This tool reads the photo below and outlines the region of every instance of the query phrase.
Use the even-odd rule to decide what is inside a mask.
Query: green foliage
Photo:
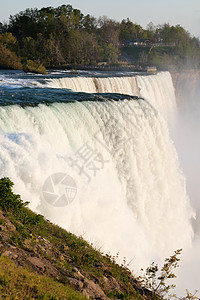
[[[34,214],[31,210],[27,209],[26,207],[28,204],[28,202],[23,202],[18,194],[14,194],[12,190],[13,185],[14,185],[12,181],[8,178],[5,177],[0,179],[0,209],[6,212],[10,212],[16,217],[25,225],[27,224],[32,225],[36,225],[40,224],[43,218],[43,216]]]
[[[6,223],[4,219],[0,219],[0,225],[4,225],[2,226],[6,225]]]
[[[105,48],[104,56],[104,60],[107,61],[108,61],[109,64],[114,64],[118,62],[118,59],[119,53],[118,49],[111,44],[108,44]]]
[[[3,68],[8,69],[6,68],[13,69],[21,69],[22,67],[21,61],[20,58],[18,58],[16,54],[7,48],[6,45],[2,44],[0,44],[0,68]]]
[[[47,72],[46,73],[46,68],[41,64],[35,61],[30,60],[26,60],[28,61],[24,64],[23,68],[24,72],[28,72],[40,74],[46,74]]]
[[[22,203],[24,202],[20,199],[20,195],[14,194],[12,190],[13,185],[14,185],[12,181],[8,178],[5,177],[0,179],[0,208],[5,211],[21,210],[20,209],[27,203]]]
[[[17,41],[15,37],[10,33],[7,32],[5,33],[0,34],[0,68],[20,69],[22,68],[21,61],[19,57],[17,56],[15,52],[17,48]]]
[[[4,33],[0,35],[0,43],[4,44],[8,46],[12,45],[11,46],[15,45],[17,41],[15,37],[10,33]]]
[[[82,300],[87,299],[80,293],[75,291],[67,285],[62,284],[55,280],[46,276],[42,275],[35,274],[29,270],[19,267],[18,267],[7,258],[3,257],[0,257],[0,298],[3,299],[51,299]]]
[[[0,275],[0,285],[3,287],[7,287],[9,285],[10,281],[8,278],[8,276],[7,276],[3,274],[4,275]]]
[[[10,240],[11,244],[12,244],[18,247],[22,247],[24,242],[24,238],[21,236],[20,235],[16,235],[16,233],[13,233],[15,234],[10,235]]]
[[[127,53],[131,62],[136,65],[155,65],[160,69],[173,69],[195,67],[200,67],[200,43],[198,39],[190,35],[181,25],[171,26],[167,23],[156,26],[151,22],[148,24],[146,29],[128,19],[117,22],[106,17],[101,17],[97,19],[89,15],[84,16],[79,9],[75,9],[70,5],[63,5],[56,8],[50,7],[45,7],[41,9],[28,9],[10,17],[9,24],[7,25],[0,24],[0,68],[11,68],[15,69],[22,68],[20,61],[24,62],[24,70],[34,72],[45,73],[44,67],[53,67],[71,65],[95,65],[99,62],[108,62],[108,64],[118,64],[120,56],[127,58]],[[139,54],[134,51],[129,55],[129,51],[122,46],[127,44],[133,42],[136,38],[145,39],[149,39],[154,47],[151,52],[149,46],[140,49],[142,53]],[[163,44],[165,47],[164,51],[159,51]],[[167,49],[167,44],[171,45]]]
[[[121,24],[120,25],[120,29],[119,38],[122,43],[124,43],[127,41],[132,41],[137,38],[144,38],[144,32],[143,28],[139,25],[132,22],[131,22],[129,18],[126,19],[128,20],[122,20]]]
[[[6,24],[2,24],[0,21],[0,33],[4,33],[6,31],[7,27],[7,25]]]

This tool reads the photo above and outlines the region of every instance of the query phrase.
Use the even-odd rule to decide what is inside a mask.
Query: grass
[[[82,300],[86,299],[85,297],[68,286],[60,283],[44,275],[35,274],[29,270],[18,267],[13,263],[12,263],[10,259],[6,257],[0,257],[0,299],[36,299],[50,299],[52,300],[57,299]]]

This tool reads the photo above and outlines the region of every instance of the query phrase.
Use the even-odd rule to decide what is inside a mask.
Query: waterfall
[[[171,76],[169,72],[162,72],[157,75],[122,77],[69,77],[48,79],[46,82],[46,87],[56,88],[69,89],[76,92],[97,93],[117,93],[131,95],[135,95],[143,97],[149,101],[155,108],[159,110],[166,119],[172,121],[176,116],[176,102],[173,84],[172,81]]]
[[[192,155],[193,141],[198,145],[196,134],[199,122],[194,122],[194,114],[185,114],[182,108],[180,121],[180,111],[176,104],[175,92],[170,73],[166,72],[145,76],[134,75],[96,76],[77,76],[61,73],[44,76],[28,75],[7,72],[2,75],[0,91],[0,160],[0,177],[8,176],[14,183],[14,191],[22,196],[23,201],[29,201],[31,209],[42,214],[48,219],[77,235],[81,235],[104,253],[119,254],[120,264],[126,256],[126,262],[132,261],[130,267],[134,269],[134,273],[150,265],[152,261],[162,264],[161,260],[173,254],[174,250],[184,248],[182,273],[177,277],[182,279],[178,289],[184,294],[186,288],[198,289],[198,275],[194,278],[193,273],[198,274],[199,264],[197,253],[199,253],[199,221],[198,180],[194,182],[193,166],[198,166],[198,146],[196,153]],[[181,170],[190,175],[187,179],[187,190],[189,185],[189,195],[193,198],[191,202],[196,211],[196,217],[186,191],[186,180]],[[190,177],[196,185],[195,194],[193,187],[190,183]],[[183,96],[179,92],[179,104]],[[200,109],[195,109],[198,117]],[[192,264],[191,272],[187,269]],[[191,165],[191,156],[194,161]],[[179,79],[177,86],[181,84]],[[187,153],[184,149],[190,149]],[[194,260],[190,260],[193,254]]]
[[[166,123],[160,114],[146,100],[125,100],[116,102],[92,102],[58,103],[48,106],[42,104],[37,107],[4,106],[0,108],[0,137],[1,149],[0,154],[1,176],[9,176],[15,183],[17,192],[21,194],[23,199],[30,201],[30,207],[70,231],[78,235],[84,235],[86,239],[103,247],[104,251],[109,251],[115,255],[118,251],[130,260],[134,258],[134,267],[143,265],[154,257],[160,257],[171,254],[173,250],[185,246],[192,241],[192,228],[190,222],[193,213],[186,194],[184,179],[180,171],[175,149],[170,139]],[[47,201],[44,196],[44,184],[47,179],[54,174],[66,174],[75,181],[77,192],[76,196],[70,204],[62,207],[56,207]],[[90,161],[85,162],[83,154],[90,153]]]

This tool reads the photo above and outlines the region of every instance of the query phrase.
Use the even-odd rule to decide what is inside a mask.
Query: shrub
[[[21,200],[20,195],[16,194],[14,194],[12,190],[13,182],[8,178],[5,177],[0,179],[0,208],[5,211],[16,210],[20,209],[28,204],[27,202],[25,203]]]
[[[175,284],[169,284],[169,286],[166,282],[167,279],[171,279],[176,277],[174,273],[173,274],[173,270],[179,266],[178,263],[180,260],[177,256],[181,254],[182,249],[179,249],[175,251],[173,255],[168,258],[165,259],[165,263],[161,269],[160,273],[158,276],[159,269],[157,264],[152,263],[150,267],[147,268],[145,273],[144,276],[139,278],[144,286],[148,289],[152,291],[153,295],[156,295],[162,298],[168,294],[169,290],[175,288]]]
[[[43,216],[38,214],[38,215],[34,213],[30,210],[26,208],[29,202],[23,202],[18,194],[14,194],[12,190],[13,182],[8,178],[5,177],[0,179],[0,209],[1,209],[6,212],[10,212],[25,225],[28,224],[35,225],[39,224],[42,220]]]
[[[28,59],[26,63],[25,63],[23,67],[23,71],[27,73],[28,72],[39,74],[45,74],[47,73],[45,67],[41,64],[35,61],[29,60]]]

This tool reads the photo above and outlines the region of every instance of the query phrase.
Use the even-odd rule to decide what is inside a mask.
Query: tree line
[[[71,65],[96,65],[100,62],[104,62],[108,64],[119,64],[123,61],[128,61],[132,64],[149,65],[155,65],[160,69],[176,67],[182,67],[191,66],[200,68],[200,42],[198,38],[192,36],[181,25],[171,26],[168,24],[164,24],[156,26],[150,22],[145,30],[141,25],[132,22],[129,18],[120,22],[105,17],[96,18],[90,15],[83,15],[80,10],[74,8],[70,5],[63,5],[56,8],[48,7],[40,9],[28,9],[10,17],[8,23],[4,24],[0,23],[0,68],[8,68],[19,69],[28,64],[43,66],[50,68]],[[145,48],[133,49],[126,46],[136,39],[149,39],[153,46],[160,43],[160,47]],[[175,46],[172,47],[163,46],[171,43]]]

